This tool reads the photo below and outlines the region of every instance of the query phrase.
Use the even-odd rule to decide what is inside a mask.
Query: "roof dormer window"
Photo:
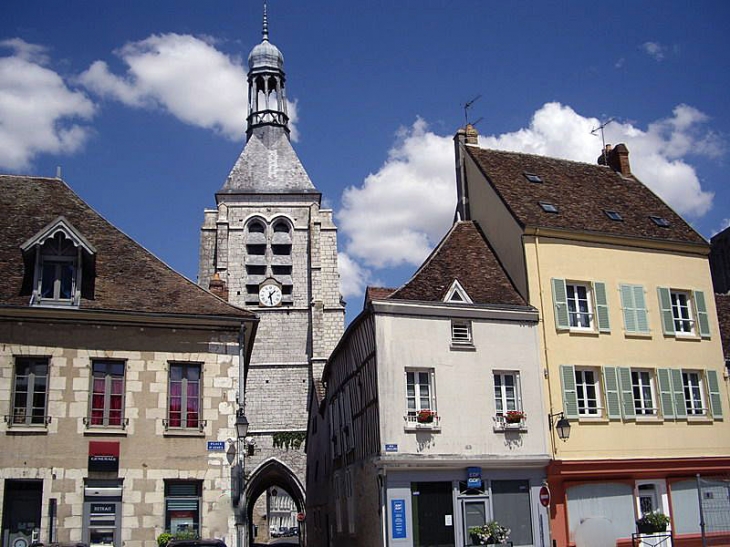
[[[20,248],[28,258],[25,264],[32,264],[32,294],[30,304],[36,306],[78,306],[80,302],[82,283],[82,271],[86,269],[91,272],[91,265],[96,252],[93,246],[80,235],[65,218],[59,218],[23,244]]]

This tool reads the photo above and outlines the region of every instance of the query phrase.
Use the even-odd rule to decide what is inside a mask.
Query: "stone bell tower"
[[[324,364],[343,332],[345,311],[340,292],[337,258],[337,234],[331,210],[321,208],[321,194],[314,186],[291,145],[283,54],[270,42],[266,9],[264,5],[263,40],[251,50],[248,60],[248,109],[246,143],[223,185],[216,194],[216,209],[206,210],[202,228],[199,263],[199,284],[216,292],[233,304],[255,312],[260,319],[249,368],[246,375],[245,410],[254,447],[245,460],[246,492],[251,502],[271,486],[283,487],[303,509],[306,458],[302,448],[275,446],[277,438],[304,438],[307,426],[307,400],[313,377],[319,381]]]

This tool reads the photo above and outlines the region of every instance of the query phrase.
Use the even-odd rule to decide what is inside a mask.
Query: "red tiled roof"
[[[367,286],[364,301],[366,307],[371,300],[382,300],[387,298],[398,289],[388,288],[375,287]]]
[[[0,307],[29,307],[31,292],[24,284],[24,261],[20,246],[60,216],[65,217],[73,226],[96,249],[93,296],[83,293],[79,308],[84,309],[146,313],[215,316],[228,316],[242,318],[255,318],[253,313],[231,305],[198,286],[173,270],[107,221],[87,205],[62,180],[25,176],[0,175],[0,293]]]
[[[457,222],[433,251],[429,257],[409,281],[391,295],[389,299],[427,301],[442,301],[456,279],[474,304],[490,304],[523,306],[527,304],[517,292],[485,238],[474,222]]]
[[[466,146],[467,153],[471,157],[522,227],[543,227],[627,237],[707,245],[706,240],[648,188],[634,177],[623,177],[609,167],[527,154],[483,149],[473,146]],[[558,214],[545,212],[540,205],[541,201],[550,203],[558,207]],[[661,217],[669,221],[669,227],[658,227],[649,216]],[[525,177],[525,172],[535,174],[542,178],[542,183],[529,182]],[[620,221],[611,220],[606,214],[605,210],[618,212],[624,220]]]

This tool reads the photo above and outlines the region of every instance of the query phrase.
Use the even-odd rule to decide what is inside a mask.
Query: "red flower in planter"
[[[436,416],[436,412],[429,410],[422,410],[417,413],[416,418],[418,423],[432,423]]]
[[[510,424],[515,424],[519,423],[526,418],[526,414],[522,411],[516,410],[510,410],[505,413],[504,417],[506,422]]]

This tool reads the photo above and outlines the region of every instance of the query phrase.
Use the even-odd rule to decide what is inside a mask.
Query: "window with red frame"
[[[168,428],[199,428],[200,422],[200,392],[201,366],[197,364],[190,364],[173,363],[170,365]]]

